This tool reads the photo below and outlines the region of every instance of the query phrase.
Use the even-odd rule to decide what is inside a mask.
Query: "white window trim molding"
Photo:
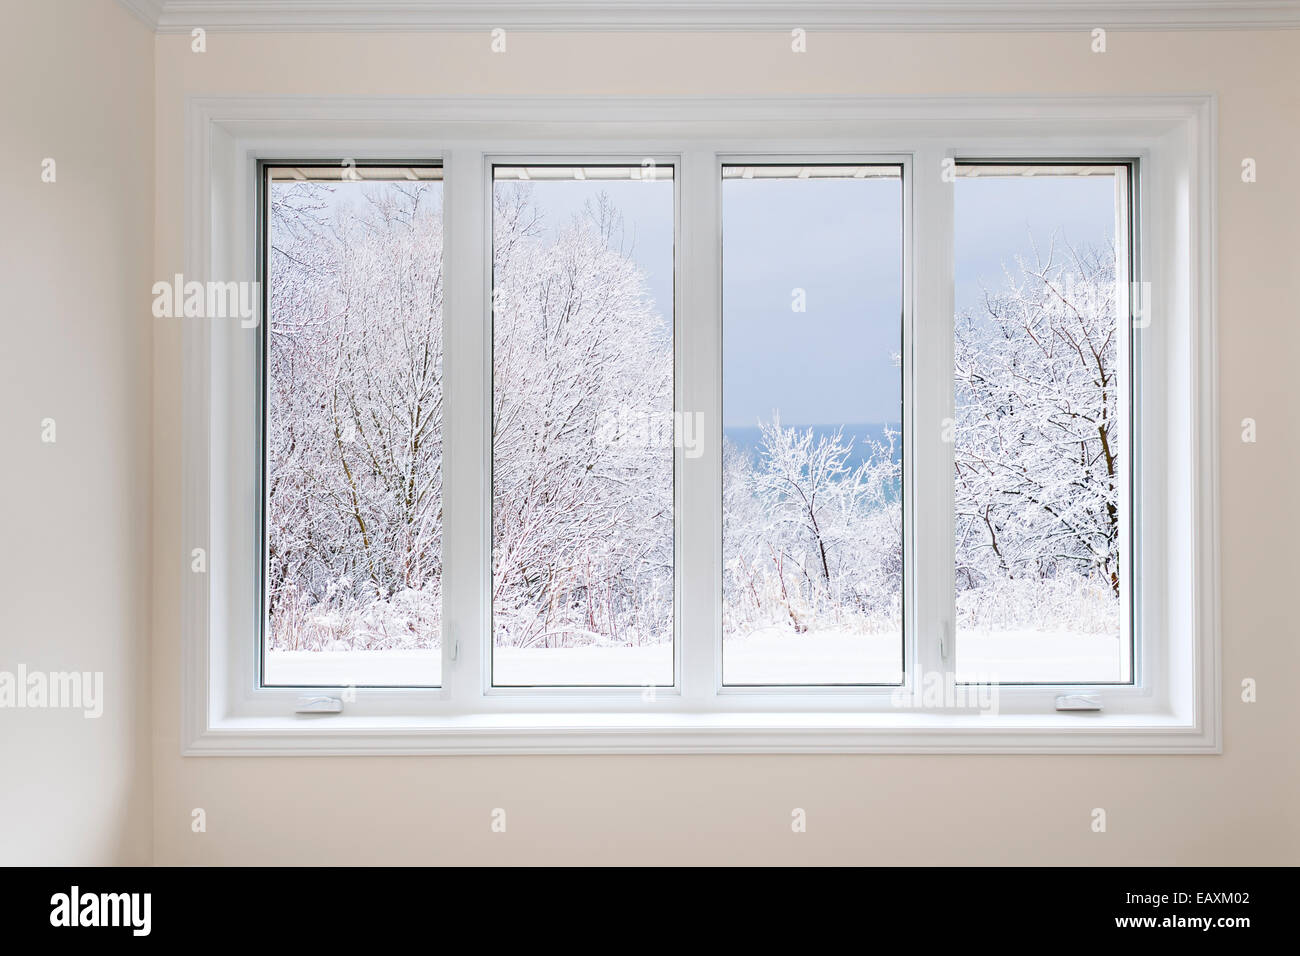
[[[342,715],[294,716],[291,701],[307,691],[253,687],[256,657],[253,399],[254,338],[229,320],[180,319],[183,328],[183,516],[178,561],[204,546],[208,572],[186,574],[182,602],[182,753],[191,754],[742,752],[1221,753],[1218,536],[1218,415],[1214,293],[1216,102],[1211,95],[1146,96],[541,98],[193,97],[186,102],[186,280],[255,280],[256,172],[258,159],[441,161],[445,168],[445,443],[446,551],[444,578],[443,688],[364,690]],[[906,231],[909,328],[928,328],[929,341],[951,340],[952,283],[917,283],[918,275],[951,274],[951,187],[937,173],[944,158],[1137,157],[1147,172],[1141,195],[1143,277],[1153,282],[1151,337],[1144,339],[1143,419],[1164,442],[1144,442],[1140,494],[1148,515],[1140,564],[1156,599],[1142,601],[1144,645],[1135,686],[1105,689],[1102,713],[1057,713],[1050,703],[1065,687],[1003,687],[998,716],[891,708],[892,688],[838,688],[835,692],[720,688],[716,639],[721,580],[716,417],[720,400],[719,165],[731,156],[795,153],[904,158],[909,199]],[[487,393],[489,374],[486,157],[509,155],[663,155],[677,163],[679,197],[677,301],[679,408],[704,411],[706,454],[678,465],[691,474],[678,488],[680,684],[643,703],[640,689],[578,691],[487,688],[489,532]],[[917,581],[950,582],[951,516],[911,514],[914,569],[905,600],[911,630],[908,678],[945,669],[936,640],[945,623],[943,603],[918,596]],[[905,448],[911,480],[951,484],[938,424],[951,407],[951,357],[933,347],[911,351],[911,375],[936,386],[915,389]],[[939,224],[918,236],[914,223]]]

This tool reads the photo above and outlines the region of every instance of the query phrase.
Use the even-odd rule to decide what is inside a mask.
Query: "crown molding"
[[[160,33],[188,33],[197,26],[209,31],[250,32],[328,32],[471,31],[499,27],[524,31],[613,31],[638,30],[744,32],[791,29],[854,30],[879,32],[1054,31],[1096,28],[1146,30],[1300,29],[1300,0],[977,0],[694,0],[399,0],[117,0],[126,9]]]
[[[163,16],[167,0],[118,0],[119,4],[152,29],[158,30]]]

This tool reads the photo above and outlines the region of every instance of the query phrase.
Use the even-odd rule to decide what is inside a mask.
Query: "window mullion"
[[[676,358],[679,381],[676,400],[683,424],[689,420],[700,435],[702,455],[678,455],[677,583],[679,598],[679,669],[682,697],[698,701],[713,700],[719,681],[721,652],[722,552],[721,403],[720,188],[716,154],[696,149],[683,154],[678,213],[681,241],[677,256],[680,313],[677,321]]]
[[[912,409],[913,454],[910,485],[914,492],[914,589],[916,611],[910,624],[909,682],[918,689],[926,673],[952,673],[955,669],[953,559],[953,447],[954,399],[952,385],[954,271],[953,266],[953,190],[949,150],[928,146],[917,150],[912,175],[912,244],[915,254],[911,279],[914,291]]]
[[[456,709],[471,709],[481,697],[491,631],[490,612],[490,450],[489,446],[490,384],[489,322],[487,308],[491,255],[487,225],[490,215],[483,153],[475,150],[452,150],[445,158],[444,215],[444,392],[443,667],[445,692]]]

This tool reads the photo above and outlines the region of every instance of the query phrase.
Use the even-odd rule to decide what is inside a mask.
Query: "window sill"
[[[1089,713],[980,715],[927,712],[881,713],[618,714],[612,713],[521,713],[448,717],[363,717],[349,716],[228,718],[215,722],[184,746],[183,755],[317,755],[657,753],[1221,753],[1218,729],[1199,727],[1172,713],[1121,714]]]

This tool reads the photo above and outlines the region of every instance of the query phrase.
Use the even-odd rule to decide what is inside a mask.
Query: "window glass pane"
[[[674,187],[672,166],[638,166],[499,166],[494,169],[492,535],[493,683],[499,686],[674,684],[674,440],[673,309]]]
[[[442,485],[442,182],[439,168],[332,167],[267,169],[265,274],[267,283],[265,476],[266,612],[263,683],[267,685],[437,686],[440,682]]]
[[[899,166],[726,166],[723,172],[723,495],[723,681],[728,684],[891,684],[902,677],[902,180]]]
[[[959,679],[1013,682],[1127,682],[1131,674],[1130,630],[1127,623],[1128,430],[1128,166],[1000,165],[960,164],[955,189],[955,486],[957,666]]]

